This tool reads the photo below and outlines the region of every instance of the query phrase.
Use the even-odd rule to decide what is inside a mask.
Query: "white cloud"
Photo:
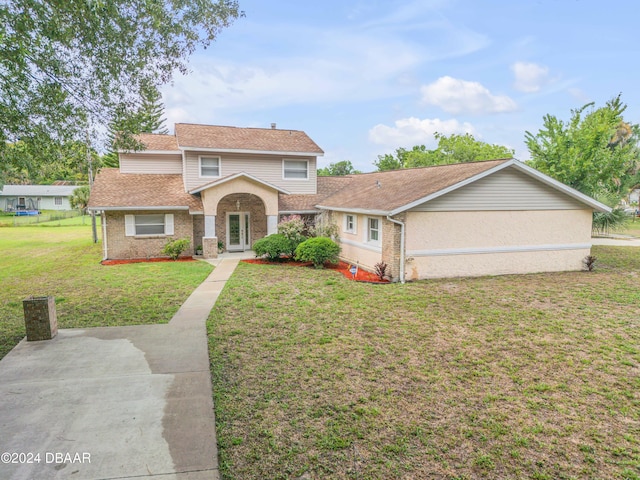
[[[549,73],[548,67],[533,63],[521,62],[517,62],[510,67],[515,77],[514,88],[519,91],[530,93],[537,92],[548,83],[549,79],[548,77]]]
[[[514,111],[518,106],[510,97],[503,95],[493,95],[488,89],[478,82],[472,82],[453,78],[449,76],[444,76],[432,83],[421,87],[422,99],[424,103],[437,106],[449,113],[457,114],[465,112],[475,114],[500,113]]]
[[[433,134],[437,132],[447,135],[468,133],[475,134],[475,128],[470,123],[466,122],[461,123],[454,119],[449,120],[431,119],[421,119],[414,117],[396,120],[393,127],[381,124],[375,125],[369,132],[369,139],[374,143],[391,147],[410,147],[419,144],[435,147],[436,143]]]

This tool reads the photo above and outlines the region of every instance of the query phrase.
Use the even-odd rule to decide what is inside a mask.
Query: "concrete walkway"
[[[206,320],[218,296],[240,259],[228,257],[211,263],[218,264],[212,273],[191,295],[168,324],[60,330],[54,340],[37,342],[21,341],[0,363],[0,478],[4,480],[77,479],[118,479],[199,480],[219,478],[206,327]]]
[[[623,237],[620,236],[612,238],[596,237],[592,238],[592,244],[595,245],[624,246],[640,246],[640,239],[632,237]]]

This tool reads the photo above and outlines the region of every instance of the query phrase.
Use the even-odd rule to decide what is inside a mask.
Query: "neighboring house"
[[[34,211],[47,210],[71,210],[70,202],[70,198],[77,186],[41,185],[4,185],[0,193],[0,210],[10,212],[21,210],[30,210]]]
[[[168,238],[190,238],[193,249],[202,244],[205,258],[217,256],[218,241],[229,251],[249,250],[257,239],[276,232],[280,215],[298,214],[339,225],[342,258],[371,271],[379,261],[389,264],[394,280],[571,270],[581,270],[583,258],[590,253],[592,211],[609,211],[606,206],[513,159],[500,160],[335,177],[316,177],[316,164],[322,150],[302,131],[176,124],[176,135],[140,135],[146,151],[120,153],[120,169],[103,169],[96,178],[88,209],[102,212],[104,258],[140,258],[157,256]]]

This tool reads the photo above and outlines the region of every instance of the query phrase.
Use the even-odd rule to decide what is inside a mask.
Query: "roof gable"
[[[244,172],[241,172],[229,175],[200,186],[188,192],[191,194],[195,194],[207,189],[216,187],[218,186],[240,178],[244,178],[258,184],[277,191],[278,192],[284,194],[288,194],[289,192],[277,186]]]

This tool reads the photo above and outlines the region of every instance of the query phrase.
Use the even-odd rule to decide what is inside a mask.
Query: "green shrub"
[[[327,237],[314,237],[303,242],[296,248],[295,255],[296,259],[302,261],[308,261],[312,262],[316,268],[322,268],[325,262],[337,263],[340,250],[339,245]]]
[[[277,227],[278,233],[284,235],[291,243],[292,248],[291,251],[292,256],[296,247],[306,239],[304,234],[306,227],[304,221],[300,215],[291,215],[283,217]]]
[[[172,260],[177,260],[180,255],[188,248],[190,244],[190,240],[187,238],[183,238],[167,242],[164,246],[162,250],[162,254],[169,256]]]
[[[273,234],[256,241],[253,245],[253,249],[257,257],[261,257],[266,256],[269,260],[274,261],[281,260],[283,255],[288,256],[292,256],[295,247],[292,246],[292,241],[282,234]]]

